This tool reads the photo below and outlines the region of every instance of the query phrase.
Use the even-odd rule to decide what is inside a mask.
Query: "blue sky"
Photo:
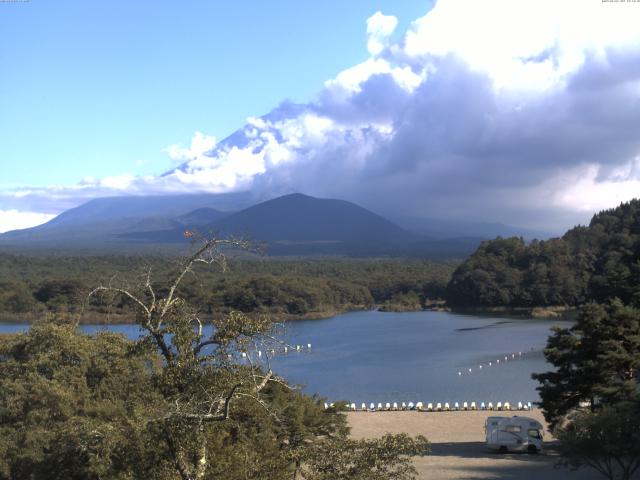
[[[402,216],[497,222],[556,232],[587,221],[593,213],[640,195],[640,2],[603,2],[599,0],[478,0],[390,0],[230,2],[56,1],[0,2],[0,232],[35,225],[88,200],[106,196],[251,191],[263,199],[293,192],[350,200],[392,218]]]
[[[398,17],[402,30],[430,8],[427,0],[363,0],[310,2],[285,0],[264,1],[97,1],[33,0],[28,3],[0,4],[0,133],[0,158],[3,166],[0,188],[76,183],[86,176],[100,177],[125,174],[158,174],[172,166],[163,149],[171,144],[188,144],[196,130],[221,139],[243,125],[247,117],[265,114],[285,99],[305,103],[322,87],[325,80],[367,58],[365,20],[379,9]]]

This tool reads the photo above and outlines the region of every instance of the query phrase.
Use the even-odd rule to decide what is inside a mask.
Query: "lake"
[[[549,370],[542,353],[552,325],[569,326],[569,321],[498,318],[438,312],[417,312],[401,313],[365,311],[344,314],[323,320],[297,321],[286,324],[284,339],[291,344],[313,345],[310,351],[279,356],[272,360],[274,370],[294,384],[302,384],[306,393],[317,393],[333,401],[343,399],[358,403],[399,402],[464,402],[532,402],[539,399],[530,373]],[[104,328],[123,333],[134,339],[140,332],[136,325],[84,325],[83,329],[90,333]],[[0,332],[6,333],[24,330],[26,325],[0,324]]]

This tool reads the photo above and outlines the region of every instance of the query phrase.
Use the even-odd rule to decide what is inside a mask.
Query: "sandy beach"
[[[485,448],[484,427],[485,419],[492,415],[513,415],[517,414],[534,418],[545,424],[544,418],[539,410],[527,412],[499,412],[483,411],[425,412],[406,411],[394,412],[347,412],[349,424],[354,438],[375,438],[387,433],[407,433],[411,435],[423,434],[432,443],[432,451],[430,455],[413,459],[419,474],[418,479],[504,479],[539,480],[582,479],[589,480],[603,478],[591,470],[570,471],[565,468],[555,468],[558,456],[553,447],[553,439],[548,431],[545,431],[545,453],[536,455],[522,454],[499,454],[490,452]]]

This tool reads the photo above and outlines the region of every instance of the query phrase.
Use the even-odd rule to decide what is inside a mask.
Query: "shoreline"
[[[58,316],[71,319],[77,319],[79,325],[132,325],[136,323],[134,314],[103,314],[94,312],[82,313],[29,312],[31,313],[11,314],[0,313],[0,323],[22,325],[29,325],[35,322],[48,319],[50,320]],[[321,320],[330,318],[341,314],[369,310],[366,308],[353,308],[349,309],[320,311],[307,313],[303,315],[281,314],[271,314],[267,312],[255,312],[245,313],[250,317],[255,317],[264,315],[273,317],[273,323],[279,323],[300,321],[307,320]],[[203,316],[204,319],[210,320],[219,316],[228,314],[230,312],[226,312],[218,315],[211,315]]]
[[[455,314],[483,316],[495,316],[520,319],[542,319],[574,320],[577,312],[575,308],[562,306],[540,307],[488,307],[450,308],[445,306],[434,308],[406,309],[401,306],[395,309],[393,305],[379,304],[372,307],[364,305],[351,305],[340,308],[309,312],[305,314],[299,315],[285,313],[251,312],[246,313],[247,316],[271,316],[274,323],[281,323],[311,320],[322,320],[347,313],[366,311],[376,311],[390,313],[430,312],[449,312]],[[30,324],[43,319],[52,319],[59,315],[63,317],[77,318],[80,325],[120,325],[135,324],[135,314],[130,314],[87,312],[83,313],[73,313],[44,311],[42,312],[14,313],[0,312],[0,323],[13,324]],[[217,315],[210,315],[203,317],[208,319],[215,318]],[[225,315],[230,312],[223,312],[218,315]]]

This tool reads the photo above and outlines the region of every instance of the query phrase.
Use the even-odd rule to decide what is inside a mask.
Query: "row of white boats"
[[[378,411],[414,411],[429,412],[452,411],[494,410],[497,411],[530,411],[533,407],[531,402],[519,402],[513,405],[508,402],[498,402],[495,404],[491,402],[486,403],[481,401],[479,405],[474,401],[471,402],[463,402],[461,406],[458,402],[454,402],[452,406],[447,402],[427,403],[426,405],[422,402],[415,403],[411,402],[407,403],[403,402],[399,404],[397,402],[381,404],[383,403],[372,403],[368,406],[363,402],[359,409],[356,404],[352,403],[347,406],[348,410],[373,412]],[[334,403],[329,404],[325,402],[324,407],[326,409],[335,408]]]

